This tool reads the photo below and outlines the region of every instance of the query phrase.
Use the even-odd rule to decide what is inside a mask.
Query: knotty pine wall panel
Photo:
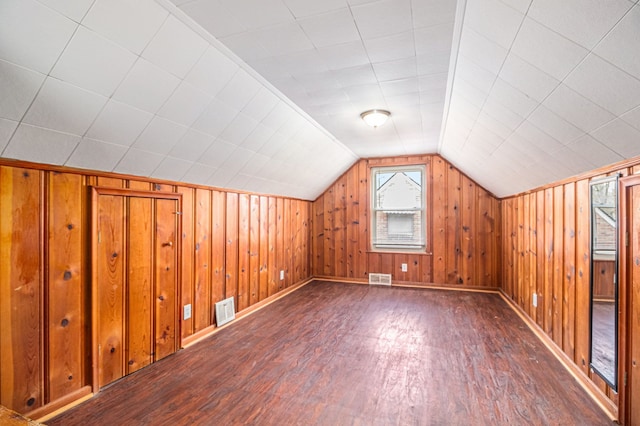
[[[91,366],[91,237],[91,201],[88,195],[90,186],[182,193],[183,203],[179,217],[182,223],[179,296],[179,310],[171,314],[180,325],[182,345],[215,329],[214,303],[233,295],[242,309],[249,308],[310,277],[312,209],[309,201],[226,191],[210,188],[161,182],[123,176],[6,160],[1,160],[0,167],[0,404],[33,417],[42,416],[90,393],[93,377]],[[103,234],[101,247],[109,248],[113,264],[97,265],[107,274],[127,274],[126,238],[115,237],[123,232],[116,229],[111,237]],[[98,299],[117,316],[121,316],[124,303],[106,290]],[[111,348],[108,342],[101,342],[102,351],[118,358],[118,366],[125,355],[122,348]],[[114,198],[112,205],[103,208],[122,211],[125,207],[121,200]],[[182,320],[183,305],[192,304],[192,318]],[[101,321],[103,327],[110,327],[108,321]],[[113,333],[120,334],[122,330],[113,328]],[[240,256],[241,244],[245,252]]]
[[[640,166],[632,162],[626,167],[602,169],[588,176],[566,181],[502,200],[501,204],[502,230],[502,273],[501,288],[505,295],[513,300],[568,357],[613,403],[617,405],[617,394],[597,375],[589,370],[590,282],[590,228],[589,183],[592,178],[616,174],[626,175],[640,172]],[[538,308],[533,308],[532,301],[534,291],[537,295]],[[601,274],[601,269],[596,267],[596,273]]]
[[[499,286],[500,260],[500,212],[498,200],[436,154],[380,159],[360,160],[320,196],[312,205],[313,228],[311,274],[318,276],[367,281],[369,273],[390,273],[394,282],[417,284],[448,284],[469,287],[495,287]],[[426,233],[427,253],[372,252],[369,248],[370,209],[370,192],[369,179],[371,166],[426,164],[426,189]],[[407,263],[407,272],[401,272],[401,263]]]

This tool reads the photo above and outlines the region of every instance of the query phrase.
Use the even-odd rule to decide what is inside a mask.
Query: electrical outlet
[[[406,263],[402,263],[401,266],[401,271],[403,272],[407,272],[408,270],[407,265]]]
[[[284,280],[284,270],[281,270],[280,273],[280,280]]]
[[[187,320],[191,318],[192,307],[191,304],[186,304],[188,305],[184,305],[183,310],[183,316],[184,320]]]
[[[537,294],[535,293],[533,293],[532,300],[533,307],[537,307]]]

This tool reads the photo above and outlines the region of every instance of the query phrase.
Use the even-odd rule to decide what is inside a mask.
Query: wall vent
[[[392,278],[392,274],[371,273],[369,275],[369,284],[372,285],[383,285],[390,286],[391,284]]]
[[[233,296],[232,296],[215,304],[216,320],[217,326],[221,326],[235,319],[235,307],[234,300]]]

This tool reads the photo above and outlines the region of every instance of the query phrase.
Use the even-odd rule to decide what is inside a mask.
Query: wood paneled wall
[[[181,305],[192,304],[192,318],[181,323],[182,342],[215,328],[214,303],[234,295],[238,311],[245,310],[285,289],[310,277],[310,240],[311,202],[293,199],[223,191],[186,185],[174,185],[105,174],[95,175],[78,171],[8,161],[0,165],[0,404],[36,418],[89,393],[92,377],[91,356],[90,201],[88,186],[98,186],[181,193],[183,197],[182,216]],[[284,279],[280,280],[280,270],[284,271]]]
[[[498,287],[500,268],[500,213],[498,200],[439,156],[435,155],[424,155],[381,159],[360,160],[320,196],[313,204],[313,251],[312,268],[314,276],[362,280],[368,280],[368,273],[391,273],[395,282],[419,284],[447,284],[474,287]],[[369,236],[370,222],[370,167],[403,165],[426,164],[426,200],[427,208],[426,229],[427,253],[374,252],[370,250]],[[407,263],[407,272],[401,272],[401,263]]]
[[[616,174],[626,175],[640,172],[640,165],[632,165],[624,167],[598,171],[599,175],[575,179],[502,200],[502,289],[506,295],[514,301],[594,384],[617,405],[617,396],[597,374],[591,372],[589,368],[590,322],[590,242],[589,182],[594,177]],[[537,307],[533,307],[533,293],[537,294]]]

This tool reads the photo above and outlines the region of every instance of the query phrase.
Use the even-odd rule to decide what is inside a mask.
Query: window
[[[372,194],[372,246],[373,250],[382,249],[421,250],[425,249],[425,197],[424,193],[425,183],[425,166],[416,166],[390,167],[371,168]]]

